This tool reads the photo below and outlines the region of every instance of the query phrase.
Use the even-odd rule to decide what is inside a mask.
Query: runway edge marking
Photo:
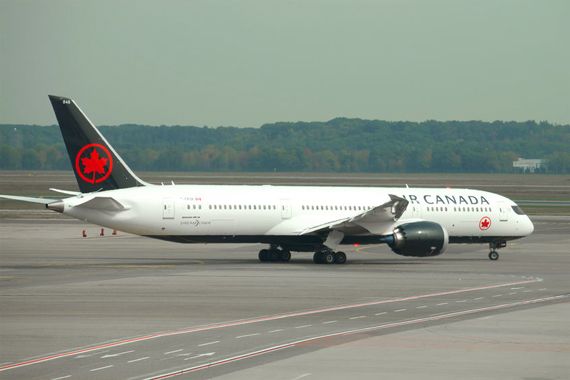
[[[401,302],[426,298],[499,288],[509,286],[534,283],[544,281],[540,278],[531,278],[526,280],[499,284],[476,287],[459,289],[447,291],[385,300],[336,306],[310,310],[265,316],[254,318],[218,323],[179,330],[154,333],[142,336],[115,341],[58,353],[52,354],[23,361],[4,365],[0,367],[0,372],[49,361],[108,348],[112,348],[134,343],[165,337],[218,329],[256,323],[321,313],[391,303]]]
[[[390,323],[358,329],[350,330],[318,336],[295,341],[235,356],[214,361],[183,369],[146,378],[144,380],[160,380],[195,372],[238,361],[278,351],[297,346],[307,343],[334,337],[351,335],[360,333],[410,325],[446,319],[489,311],[497,310],[563,299],[570,296],[567,294],[556,296],[517,302],[455,312],[434,316]]]

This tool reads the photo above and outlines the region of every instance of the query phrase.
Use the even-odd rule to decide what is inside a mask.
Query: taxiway
[[[472,378],[511,377],[562,378],[570,372],[570,365],[565,358],[570,350],[570,332],[568,328],[570,281],[570,217],[535,217],[536,233],[503,249],[499,262],[488,261],[486,246],[453,246],[441,257],[425,259],[400,258],[383,246],[347,250],[350,262],[345,265],[313,265],[310,254],[296,254],[290,263],[257,263],[258,245],[181,245],[122,234],[98,236],[99,228],[73,221],[7,220],[0,221],[1,271],[0,378],[55,379],[160,378],[264,378],[285,379],[378,378],[379,373],[395,378],[455,378],[462,373]],[[81,229],[87,229],[88,238],[81,238]]]

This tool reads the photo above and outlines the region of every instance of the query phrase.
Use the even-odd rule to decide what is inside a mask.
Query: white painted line
[[[398,309],[393,311],[396,313],[405,311],[408,309]]]
[[[379,312],[381,313],[376,313],[375,316],[379,316],[384,315],[388,312]]]
[[[111,351],[109,350],[105,350],[97,353],[85,354],[81,354],[74,357],[76,359],[80,359],[94,356],[95,355],[99,355]]]
[[[360,315],[362,316],[357,316],[351,317],[348,319],[352,320],[365,318],[368,316]]]
[[[457,300],[456,303],[464,303],[468,300]]]
[[[509,295],[514,295],[518,293],[516,292],[513,292],[509,293]]]
[[[542,288],[538,289],[540,291],[544,291],[548,289],[546,288]]]
[[[292,379],[293,380],[298,380],[302,379],[311,375],[311,373],[307,373],[300,375]]]
[[[216,353],[214,352],[209,352],[211,353],[206,353],[197,355],[184,359],[185,360],[190,360],[198,358],[205,357],[213,356]]]
[[[128,361],[127,363],[132,363],[137,362],[151,358],[147,356],[148,357],[143,357],[136,359]]]
[[[425,305],[420,305],[422,306],[417,306],[416,309],[423,309],[429,307]]]
[[[185,349],[176,349],[178,350],[169,351],[164,353],[164,355],[166,355],[179,352],[183,351]]]
[[[438,303],[437,306],[449,305],[448,304],[447,302],[442,302],[444,303]]]
[[[501,297],[504,295],[502,294],[499,294],[491,296],[494,298]]]
[[[326,321],[322,322],[322,324],[326,324],[337,323],[337,320],[332,320],[330,321]]]
[[[528,293],[534,291],[532,290],[524,290],[521,292]]]
[[[89,372],[93,372],[102,370],[107,369],[115,366],[113,365],[109,365],[107,366],[101,367],[89,370],[91,371]]]
[[[120,352],[122,353],[111,354],[107,354],[102,356],[101,358],[103,359],[107,358],[111,358],[121,356],[130,353],[134,352],[134,350],[129,350],[131,351]]]
[[[309,324],[310,325],[303,325],[294,327],[297,329],[300,329],[308,327],[309,327],[313,326]]]
[[[135,343],[166,337],[219,329],[277,320],[294,317],[311,315],[335,311],[354,309],[363,307],[402,302],[427,298],[431,298],[464,293],[494,289],[510,286],[534,283],[544,281],[540,278],[534,277],[519,281],[482,286],[470,288],[464,288],[439,292],[408,296],[399,298],[379,300],[361,303],[344,305],[339,305],[317,309],[272,315],[268,316],[217,323],[184,329],[151,333],[147,335],[107,342],[100,343],[96,345],[84,347],[56,353],[47,354],[43,356],[25,360],[20,362],[0,366],[0,372],[72,356]]]
[[[261,335],[258,333],[252,333],[254,334],[249,334],[237,336],[236,335],[235,339],[239,339],[249,337]]]
[[[267,333],[271,333],[269,334],[279,332],[283,331],[283,329],[275,329],[277,330],[272,330]]]
[[[198,347],[202,347],[211,345],[219,343],[221,341],[210,341],[212,342],[202,343],[204,344],[199,344]]]
[[[351,335],[367,331],[372,331],[422,323],[452,318],[460,316],[468,315],[520,306],[545,302],[564,299],[569,297],[568,294],[537,299],[521,301],[498,305],[466,310],[416,319],[388,323],[380,325],[334,333],[303,339],[242,354],[178,370],[171,372],[161,374],[145,379],[152,380],[165,379],[185,374],[196,372],[218,366],[255,357],[300,345],[309,342],[321,340],[333,337]]]
[[[484,297],[478,297],[476,298],[472,299],[475,301],[484,299]]]
[[[517,290],[524,289],[524,287],[511,287],[510,290]]]
[[[71,377],[71,375],[68,375],[64,376],[51,379],[52,380],[61,380],[66,379]]]

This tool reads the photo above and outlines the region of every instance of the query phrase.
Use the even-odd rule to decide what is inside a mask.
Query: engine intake
[[[449,235],[444,227],[437,223],[426,221],[404,223],[393,230],[393,241],[388,244],[394,252],[399,255],[417,257],[427,257],[440,255],[446,250],[449,240]]]

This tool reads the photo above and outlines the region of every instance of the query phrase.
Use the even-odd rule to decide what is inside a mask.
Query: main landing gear
[[[331,250],[327,249],[323,249],[314,253],[313,259],[314,263],[319,264],[344,264],[347,260],[345,252],[335,252]]]
[[[497,251],[498,249],[506,247],[506,241],[500,241],[496,242],[493,242],[489,243],[490,252],[489,252],[488,256],[490,260],[495,261],[499,259],[499,254]]]
[[[270,249],[264,249],[260,250],[258,258],[262,262],[289,262],[291,258],[291,254],[289,250],[283,249],[277,246],[271,246]]]

